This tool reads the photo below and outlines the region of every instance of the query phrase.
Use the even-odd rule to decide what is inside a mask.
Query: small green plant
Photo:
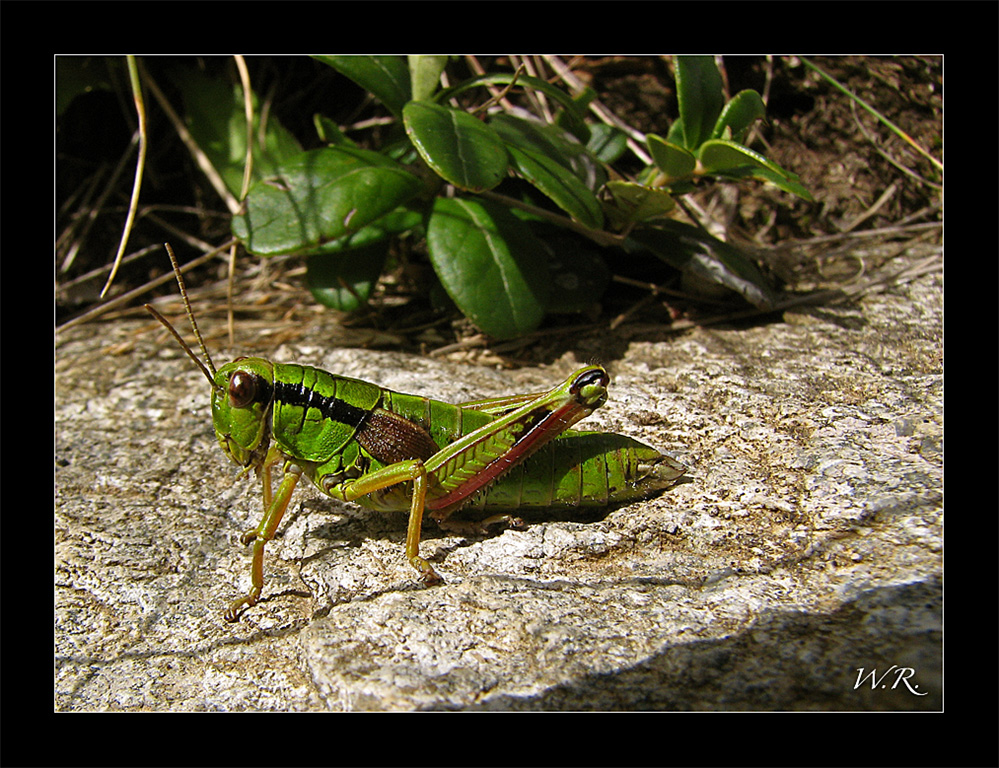
[[[430,262],[449,298],[480,330],[500,340],[535,330],[548,312],[582,310],[598,300],[610,282],[606,261],[618,249],[645,254],[738,292],[756,306],[770,307],[773,293],[755,264],[701,229],[666,218],[675,205],[674,197],[689,192],[700,179],[764,180],[806,200],[811,198],[796,176],[742,144],[753,123],[764,116],[764,103],[755,91],[742,91],[725,103],[720,75],[712,57],[676,57],[679,116],[665,138],[649,134],[646,145],[653,162],[630,181],[611,170],[625,149],[625,135],[603,124],[588,125],[585,119],[592,92],[574,98],[548,82],[518,73],[489,73],[440,90],[439,82],[448,58],[421,56],[316,56],[378,98],[397,122],[383,146],[363,149],[321,115],[314,121],[326,147],[306,151],[273,119],[264,127],[262,149],[254,154],[254,181],[231,228],[248,252],[262,257],[293,254],[306,258],[308,284],[317,301],[348,312],[367,300],[386,264],[392,242],[398,238],[424,238]],[[189,126],[235,195],[239,192],[245,155],[245,120],[240,89],[217,92],[187,81]],[[483,87],[535,90],[559,106],[556,118],[548,123],[522,110],[501,110]],[[558,244],[567,229],[590,240],[595,247],[566,253]],[[470,112],[454,105],[483,94]]]

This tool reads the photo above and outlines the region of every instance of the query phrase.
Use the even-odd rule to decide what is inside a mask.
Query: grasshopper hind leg
[[[341,498],[347,501],[355,501],[368,494],[406,482],[412,482],[412,492],[406,542],[406,556],[409,563],[419,572],[424,583],[429,585],[443,582],[430,563],[419,555],[423,516],[426,504],[428,473],[421,459],[411,459],[397,462],[374,472],[332,487],[326,491],[336,498]]]

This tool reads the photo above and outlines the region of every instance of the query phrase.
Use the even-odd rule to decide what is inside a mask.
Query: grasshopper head
[[[266,450],[269,439],[268,417],[273,397],[273,365],[269,361],[258,358],[240,358],[221,367],[215,375],[213,383],[212,406],[213,423],[219,443],[228,456],[240,466],[247,467],[254,463],[255,457],[262,457]]]
[[[221,447],[232,460],[243,467],[259,467],[264,460],[270,437],[268,419],[273,397],[274,372],[272,363],[260,358],[239,358],[216,371],[199,329],[190,304],[181,271],[172,248],[165,244],[191,325],[207,364],[202,362],[173,326],[151,304],[144,307],[167,329],[212,385],[212,408],[214,428]]]

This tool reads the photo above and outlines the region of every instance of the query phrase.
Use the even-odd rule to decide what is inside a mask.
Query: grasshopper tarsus
[[[491,526],[504,525],[512,529],[521,529],[525,527],[524,519],[504,513],[490,516],[480,521],[444,519],[438,521],[439,528],[447,532],[463,536],[481,536],[488,535]]]
[[[481,522],[482,527],[487,530],[489,526],[496,525],[505,525],[509,528],[514,529],[521,529],[525,527],[524,519],[507,514],[499,514],[488,517]]]
[[[445,580],[427,563],[427,570],[421,570],[420,579],[424,586],[428,587],[443,584]],[[415,566],[419,569],[420,569],[420,566]]]
[[[223,616],[226,621],[232,623],[237,622],[245,610],[257,604],[260,594],[260,590],[254,589],[248,594],[230,603]]]

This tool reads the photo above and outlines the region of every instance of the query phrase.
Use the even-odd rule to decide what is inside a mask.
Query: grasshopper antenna
[[[214,379],[217,372],[214,366],[192,311],[185,285],[177,260],[170,244],[164,243],[167,251],[178,283],[186,311],[201,350],[208,364],[207,367],[197,356],[172,325],[153,307],[149,304],[143,305],[174,337],[185,351],[202,371],[214,388],[215,384]]]

